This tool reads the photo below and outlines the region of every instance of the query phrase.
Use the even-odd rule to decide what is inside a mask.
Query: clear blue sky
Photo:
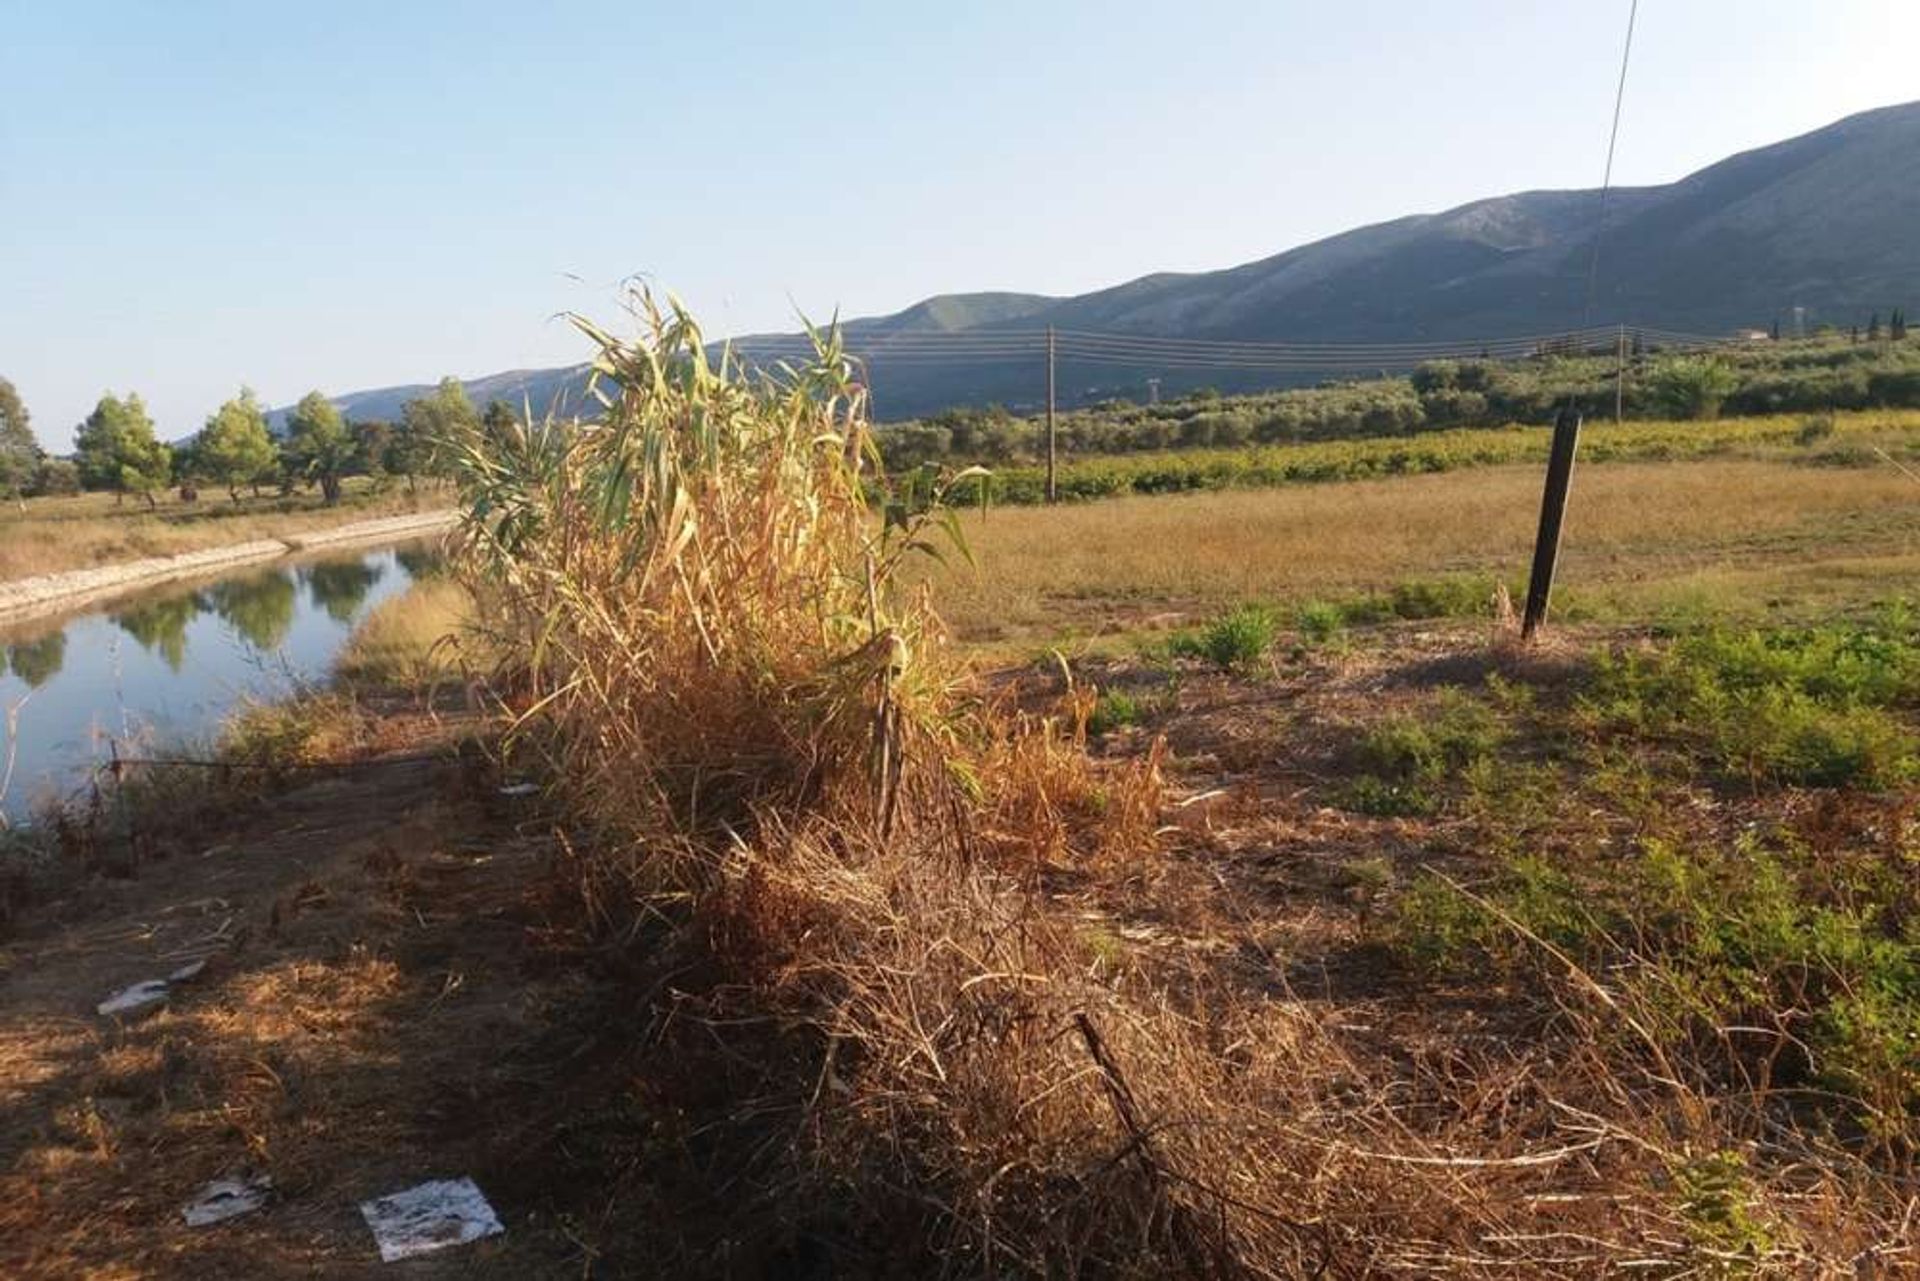
[[[279,405],[316,386],[331,392],[580,359],[581,345],[551,316],[564,308],[614,315],[618,281],[639,272],[687,297],[715,333],[790,326],[796,305],[815,315],[889,312],[934,292],[995,288],[1074,293],[1156,270],[1229,266],[1356,225],[1514,190],[1597,183],[1627,2],[1183,0],[948,4],[350,2],[326,4],[0,0],[0,373],[17,383],[44,443],[60,450],[102,389],[141,391],[168,437],[186,435],[244,380]],[[1856,110],[1920,97],[1920,5],[1888,0],[1643,0],[1616,180],[1664,182],[1729,153],[1812,129]]]

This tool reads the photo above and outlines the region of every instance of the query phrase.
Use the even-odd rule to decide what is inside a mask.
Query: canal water
[[[421,575],[437,569],[437,557],[428,544],[341,553],[298,563],[246,567],[211,582],[163,587],[57,620],[12,624],[0,629],[0,782],[0,814],[19,822],[41,804],[80,789],[117,742],[122,756],[208,740],[242,700],[277,698],[324,678],[355,625],[378,604],[403,592]]]

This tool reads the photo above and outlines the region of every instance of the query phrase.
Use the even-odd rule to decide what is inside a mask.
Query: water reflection
[[[335,556],[302,565],[253,568],[201,586],[167,588],[53,625],[30,623],[0,634],[0,775],[10,753],[16,759],[12,785],[0,799],[0,817],[24,815],[38,796],[74,786],[110,739],[181,739],[210,734],[240,698],[282,696],[296,683],[322,677],[356,624],[383,601],[402,593],[417,578],[440,572],[440,558],[431,548],[411,547]]]
[[[179,673],[185,660],[188,623],[208,609],[204,599],[195,592],[176,597],[158,600],[114,612],[110,616],[112,621],[149,652],[159,654],[172,672]]]
[[[384,566],[359,561],[322,562],[302,571],[302,577],[314,601],[336,621],[345,622],[353,616],[384,572]]]
[[[208,598],[213,612],[228,623],[240,637],[258,651],[273,651],[282,646],[294,621],[297,599],[295,580],[287,572],[270,570],[218,584],[209,591]]]
[[[446,568],[445,556],[439,547],[430,545],[395,549],[395,560],[413,581],[417,581],[443,573]]]
[[[30,690],[39,689],[62,670],[67,640],[64,631],[55,631],[30,641],[15,642],[7,648],[8,662],[14,675]]]

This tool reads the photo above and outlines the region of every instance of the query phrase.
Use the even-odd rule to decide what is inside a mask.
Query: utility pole
[[[1046,428],[1047,448],[1045,489],[1046,501],[1050,504],[1057,502],[1057,442],[1056,419],[1056,378],[1055,374],[1056,352],[1054,327],[1049,325],[1047,331],[1047,367]]]
[[[1623,322],[1619,327],[1617,343],[1616,390],[1615,407],[1615,423],[1619,426],[1623,417],[1624,379],[1627,351],[1626,328]]]

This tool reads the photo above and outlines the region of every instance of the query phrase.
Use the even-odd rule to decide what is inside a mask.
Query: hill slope
[[[1011,293],[941,294],[892,315],[847,322],[856,344],[897,333],[992,333],[1048,326],[1160,336],[1246,340],[1353,341],[1468,340],[1571,329],[1583,321],[1584,284],[1602,201],[1598,191],[1533,191],[1356,229],[1241,266],[1213,272],[1156,274],[1069,299]],[[1666,186],[1616,189],[1607,196],[1599,289],[1591,320],[1710,332],[1768,324],[1802,306],[1810,322],[1856,323],[1869,312],[1920,301],[1920,102],[1861,113],[1809,134],[1734,156]],[[872,362],[879,411],[890,419],[925,413],[951,404],[992,400],[1031,405],[1042,390],[1031,360],[926,367],[881,359]],[[530,396],[538,407],[579,381],[579,369],[505,373],[468,384],[476,400]],[[1064,402],[1140,387],[1151,366],[1074,368],[1069,361],[1060,372]],[[417,388],[389,388],[340,398],[358,416],[391,416]],[[1243,388],[1273,379],[1225,374],[1208,381]]]

